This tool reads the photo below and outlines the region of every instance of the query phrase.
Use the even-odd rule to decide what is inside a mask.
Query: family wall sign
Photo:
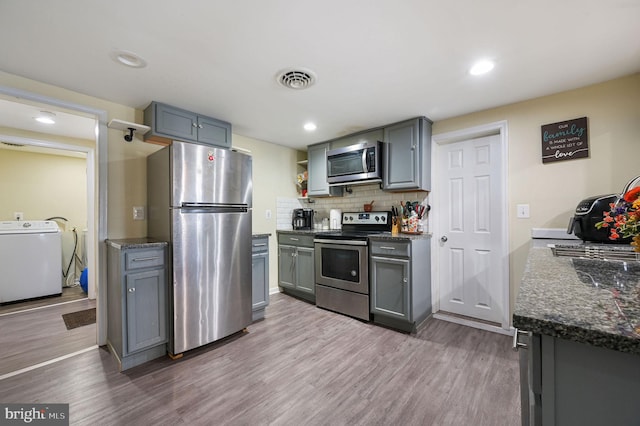
[[[542,159],[543,163],[555,162],[580,158],[585,158],[589,156],[588,138],[587,117],[583,117],[561,122],[543,125],[541,126],[542,148]]]

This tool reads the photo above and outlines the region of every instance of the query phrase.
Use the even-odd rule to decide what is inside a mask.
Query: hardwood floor
[[[94,324],[67,330],[61,315],[95,307],[96,301],[85,298],[74,302],[48,306],[37,309],[5,314],[0,315],[0,376],[15,371],[96,345],[96,325]]]
[[[70,424],[129,425],[466,425],[516,425],[520,423],[518,364],[517,354],[511,351],[509,337],[433,319],[415,337],[336,314],[282,294],[273,295],[264,320],[251,325],[248,332],[189,352],[180,361],[161,358],[119,374],[112,356],[101,348],[0,381],[0,402],[70,403]]]
[[[87,295],[79,285],[74,287],[64,287],[60,296],[47,297],[38,299],[0,305],[0,315],[8,313],[15,312],[41,307],[78,300],[86,299]]]

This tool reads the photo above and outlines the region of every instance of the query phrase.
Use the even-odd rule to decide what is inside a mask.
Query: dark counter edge
[[[567,340],[622,352],[640,355],[640,343],[624,336],[618,336],[595,330],[587,329],[580,327],[560,324],[556,322],[532,318],[513,314],[513,327],[521,330],[563,339]]]
[[[431,233],[415,234],[405,234],[401,233],[394,235],[390,232],[379,234],[371,234],[368,238],[387,240],[410,240],[429,239],[433,236]],[[276,231],[277,233],[292,234],[307,234],[315,236],[318,235],[322,235],[323,233],[336,232],[336,230],[298,230],[284,229],[280,229]]]
[[[158,247],[163,247],[168,245],[168,243],[164,241],[160,241],[149,238],[141,237],[143,238],[135,238],[113,239],[106,239],[105,243],[119,249],[147,248]]]

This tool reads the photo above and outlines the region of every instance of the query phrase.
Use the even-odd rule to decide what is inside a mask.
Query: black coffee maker
[[[295,230],[313,230],[313,216],[314,210],[307,208],[301,208],[299,209],[294,209],[292,216],[292,228]]]

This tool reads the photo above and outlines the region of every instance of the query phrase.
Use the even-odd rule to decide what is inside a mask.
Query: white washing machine
[[[1,221],[0,226],[0,303],[9,302],[46,296],[62,294],[61,233],[56,222],[52,221]]]

